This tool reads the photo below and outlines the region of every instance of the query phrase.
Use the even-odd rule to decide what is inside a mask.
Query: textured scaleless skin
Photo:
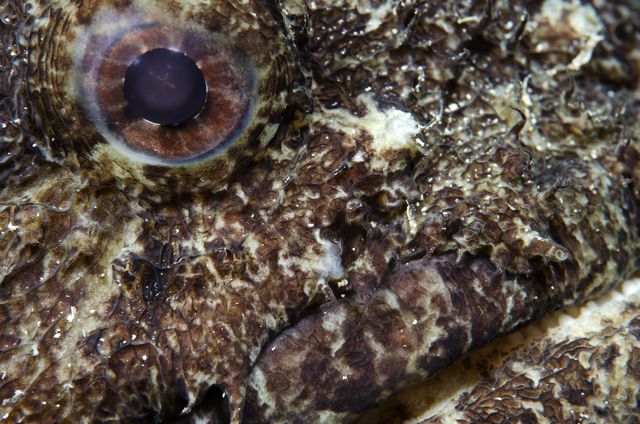
[[[604,294],[632,275],[640,266],[640,11],[637,1],[458,1],[148,0],[7,0],[0,7],[0,419],[4,422],[200,422],[267,423],[352,422],[399,390],[434,376],[463,355],[558,309]],[[608,315],[578,316],[593,325],[530,340],[500,359],[468,359],[485,373],[476,380],[463,374],[457,388],[438,376],[425,384],[434,392],[451,393],[450,404],[436,403],[422,418],[425,422],[468,421],[578,422],[576,411],[606,422],[639,420],[640,355],[638,294],[630,300],[604,303]],[[128,113],[120,88],[124,72],[135,56],[157,47],[185,50],[203,71],[210,97],[202,113],[181,127],[157,127]]]
[[[521,422],[526,423],[549,422],[638,422],[637,398],[640,325],[638,311],[640,304],[640,285],[636,279],[625,283],[620,291],[616,290],[584,305],[570,307],[567,311],[559,312],[468,355],[426,383],[409,387],[382,405],[369,411],[359,418],[358,423],[377,422],[424,424],[491,422]]]

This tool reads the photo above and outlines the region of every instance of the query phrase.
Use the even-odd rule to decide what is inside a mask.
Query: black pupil
[[[203,109],[207,95],[207,86],[202,73],[194,61],[184,54],[164,48],[158,48],[145,53],[133,61],[127,70],[124,81],[124,95],[129,108],[137,115],[151,122],[161,125],[179,125],[196,116]]]

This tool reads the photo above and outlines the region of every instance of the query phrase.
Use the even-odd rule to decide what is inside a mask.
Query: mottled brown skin
[[[466,356],[425,384],[409,387],[379,407],[372,409],[358,419],[358,424],[371,422],[425,424],[492,422],[542,423],[547,422],[561,423],[594,422],[619,423],[637,422],[639,389],[638,358],[640,292],[621,294],[616,291],[584,306],[569,308],[568,312],[557,312],[530,326]]]
[[[620,326],[607,326],[589,337],[567,338],[555,343],[541,343],[522,353],[514,355],[499,368],[494,370],[474,388],[454,401],[455,407],[420,422],[424,424],[451,422],[452,414],[458,423],[491,422],[507,422],[512,421],[530,423],[549,422],[638,422],[638,401],[637,386],[640,379],[638,364],[640,360],[640,350],[637,346],[640,339],[640,316],[636,315]],[[605,385],[593,377],[602,374],[615,376],[612,380],[619,384]]]
[[[338,2],[315,7],[294,0],[279,3],[220,0],[208,4],[186,1],[167,2],[165,13],[238,38],[266,77],[259,85],[260,107],[239,144],[220,156],[187,166],[144,165],[117,155],[94,127],[73,85],[78,79],[71,52],[102,4],[127,11],[133,1],[9,2],[0,6],[1,25],[0,123],[4,123],[0,148],[0,383],[0,418],[9,422],[129,422],[207,419],[212,422],[348,422],[406,385],[430,377],[467,352],[554,310],[612,289],[640,266],[640,143],[638,77],[640,70],[640,13],[634,3],[588,5],[598,23],[598,42],[576,31],[568,19],[576,4],[554,22],[543,19],[540,4],[499,2],[404,2],[386,10],[386,4]],[[421,127],[407,146],[392,125],[400,115]],[[385,131],[377,130],[371,116],[390,117]],[[624,336],[614,342],[638,345],[637,338]],[[398,136],[395,146],[380,147],[381,140]],[[639,357],[630,355],[629,366],[636,367]]]

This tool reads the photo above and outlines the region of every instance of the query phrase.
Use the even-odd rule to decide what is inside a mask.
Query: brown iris
[[[198,33],[181,30],[158,24],[152,24],[130,29],[113,40],[98,60],[90,54],[86,64],[95,71],[95,81],[85,81],[94,87],[96,113],[109,131],[115,135],[126,150],[149,156],[164,163],[185,162],[219,151],[231,143],[244,128],[251,115],[253,92],[253,75],[248,64],[220,40],[204,37]]]

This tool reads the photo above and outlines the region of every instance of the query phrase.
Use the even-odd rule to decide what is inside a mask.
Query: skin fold
[[[7,1],[0,6],[0,418],[7,422],[198,422],[227,423],[387,422],[374,409],[393,395],[396,419],[420,416],[419,422],[578,422],[580,413],[602,422],[632,422],[639,419],[640,342],[637,294],[593,304],[570,323],[542,326],[538,336],[499,342],[469,356],[465,355],[560,309],[610,293],[640,268],[640,11],[637,2],[523,1],[280,1]],[[118,75],[94,73],[114,40],[133,27],[157,24],[202,35],[209,45],[219,42],[251,66],[252,110],[245,127],[223,148],[189,162],[174,163],[123,152],[119,126],[105,124],[95,87],[119,83]],[[167,129],[134,125],[147,144]]]
[[[634,422],[637,418],[637,408],[638,362],[638,307],[640,299],[638,279],[625,283],[622,287],[585,304],[552,314],[522,330],[500,339],[458,361],[427,383],[411,386],[380,406],[369,411],[359,418],[358,422],[458,423],[489,422]]]

